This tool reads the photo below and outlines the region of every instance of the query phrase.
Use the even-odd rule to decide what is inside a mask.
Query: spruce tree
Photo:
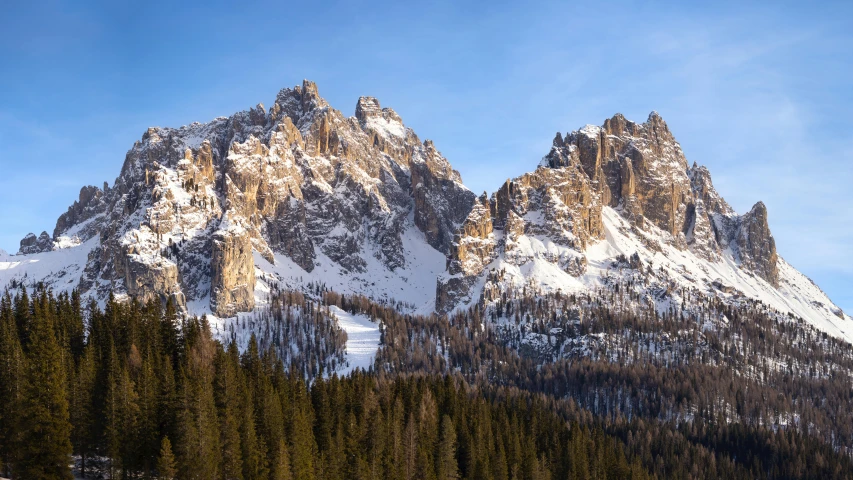
[[[156,466],[158,480],[175,480],[177,473],[176,462],[172,450],[171,443],[167,437],[163,437],[159,454]]]
[[[278,447],[275,452],[275,456],[270,475],[270,480],[292,480],[293,476],[290,467],[290,456],[285,440],[281,439]]]
[[[438,480],[455,480],[459,478],[458,467],[456,456],[456,431],[453,423],[449,416],[444,415],[441,422],[441,434],[439,443],[438,462],[437,468]],[[486,439],[481,440],[486,442]]]
[[[219,420],[221,463],[222,478],[229,480],[242,480],[243,476],[242,465],[242,452],[240,443],[239,416],[240,397],[238,388],[237,365],[232,365],[230,359],[220,347],[216,353],[215,366],[215,389],[216,403]]]
[[[4,399],[0,403],[0,461],[4,466],[0,471],[8,474],[8,468],[13,460],[12,456],[14,452],[16,425],[16,419],[19,411],[24,375],[24,364],[25,360],[12,307],[12,301],[7,291],[0,301],[0,398]]]
[[[93,411],[93,396],[96,377],[96,352],[94,346],[90,344],[84,347],[84,351],[77,365],[74,380],[71,385],[69,402],[70,412],[70,418],[72,425],[72,442],[75,454],[80,455],[81,474],[85,476],[87,465],[87,461],[93,452],[94,448],[94,427],[96,412]]]
[[[72,448],[70,440],[71,431],[65,387],[65,378],[60,349],[55,335],[53,321],[47,311],[32,317],[27,329],[29,333],[29,345],[26,366],[26,373],[20,407],[17,413],[17,429],[21,440],[17,442],[13,468],[16,478],[37,479],[72,479],[69,465]]]

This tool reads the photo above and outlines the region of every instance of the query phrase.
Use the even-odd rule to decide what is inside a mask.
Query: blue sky
[[[80,186],[115,180],[127,150],[149,125],[176,126],[230,114],[261,102],[269,106],[279,89],[312,78],[330,104],[351,115],[359,95],[372,95],[395,110],[423,138],[432,138],[474,191],[492,191],[507,178],[532,170],[549,148],[555,131],[567,132],[588,123],[597,124],[617,112],[642,122],[653,109],[662,114],[690,160],[708,166],[720,193],[741,213],[758,200],[766,202],[780,254],[815,280],[842,308],[853,311],[853,157],[850,111],[853,104],[853,35],[849,28],[853,13],[851,2],[819,5],[741,2],[698,7],[672,3],[626,2],[438,2],[411,8],[407,2],[210,2],[176,5],[150,1],[132,7],[123,2],[44,2],[29,6],[4,6],[0,29],[0,247],[14,253],[27,232],[52,231],[57,217],[76,199]]]

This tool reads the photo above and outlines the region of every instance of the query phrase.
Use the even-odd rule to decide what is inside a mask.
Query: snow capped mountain
[[[21,242],[21,255],[2,264],[2,284],[46,282],[57,290],[76,288],[101,300],[112,290],[118,297],[169,300],[193,313],[211,312],[225,317],[252,310],[268,290],[283,281],[292,287],[310,281],[327,283],[342,291],[365,293],[377,298],[404,300],[414,309],[432,310],[436,275],[442,271],[454,231],[465,218],[475,197],[461,182],[461,178],[430,141],[421,142],[412,130],[405,127],[398,115],[369,96],[359,99],[354,117],[345,117],[318,95],[316,85],[306,80],[302,86],[281,90],[269,111],[261,106],[204,124],[197,123],[179,128],[150,128],[128,153],[114,187],[83,187],[79,198],[57,222],[53,235],[29,236]]]
[[[777,254],[766,207],[761,203],[739,216],[714,189],[708,169],[689,164],[665,121],[654,111],[644,123],[633,123],[620,115],[555,138],[551,149],[534,171],[508,181],[490,196],[476,197],[430,141],[421,141],[396,113],[371,97],[359,98],[353,117],[346,117],[319,96],[316,85],[306,80],[301,86],[281,90],[269,110],[261,105],[234,115],[178,128],[151,127],[129,150],[114,186],[83,187],[77,201],[58,219],[53,234],[29,235],[22,240],[19,255],[0,254],[0,286],[47,284],[57,292],[75,288],[101,301],[112,291],[120,298],[171,300],[188,313],[232,317],[266,303],[269,292],[282,287],[298,289],[320,284],[342,293],[357,293],[392,302],[406,311],[446,313],[476,305],[487,309],[494,300],[559,291],[593,295],[628,284],[638,302],[665,311],[702,298],[801,318],[833,336],[853,341],[853,322],[820,289]]]
[[[841,311],[816,285],[778,256],[767,222],[767,208],[760,202],[744,215],[738,215],[714,189],[708,169],[694,164],[691,168],[665,122],[654,111],[644,124],[633,123],[616,114],[601,127],[588,126],[564,136],[557,134],[552,149],[535,171],[506,182],[491,198],[481,197],[459,231],[451,251],[447,270],[438,280],[437,311],[446,312],[478,304],[485,309],[496,300],[554,292],[594,294],[628,284],[639,303],[652,304],[660,311],[676,309],[697,299],[715,299],[734,306],[762,308],[779,316],[793,315],[834,336],[853,342],[853,319]]]

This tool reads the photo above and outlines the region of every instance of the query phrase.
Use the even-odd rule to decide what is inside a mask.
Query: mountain
[[[353,117],[346,117],[320,97],[315,84],[306,80],[301,86],[281,90],[269,110],[261,106],[207,123],[174,128],[151,128],[133,145],[113,186],[83,187],[78,200],[58,219],[52,236],[46,233],[25,237],[13,268],[6,268],[3,283],[14,280],[43,281],[58,289],[77,288],[102,301],[110,291],[121,297],[172,299],[181,310],[227,317],[253,309],[264,294],[281,282],[289,284],[321,281],[342,291],[359,291],[378,298],[396,299],[417,308],[432,309],[436,275],[442,271],[456,229],[466,217],[475,197],[430,140],[422,142],[392,109],[382,108],[376,98],[360,97]]]
[[[615,283],[628,283],[639,303],[655,305],[660,312],[687,306],[697,298],[714,299],[733,306],[750,306],[756,301],[769,312],[803,318],[820,330],[849,341],[853,340],[853,319],[836,306],[814,283],[779,256],[768,223],[768,211],[761,201],[743,216],[736,213],[714,189],[708,169],[688,162],[664,120],[654,111],[643,124],[633,123],[617,113],[600,127],[590,125],[566,135],[557,134],[552,147],[535,171],[508,181],[490,197],[481,196],[455,238],[446,272],[439,278],[436,311],[449,312],[462,306],[493,303],[496,299],[539,293],[580,293],[612,289]]]
[[[737,214],[715,190],[708,169],[688,162],[665,121],[654,111],[644,123],[635,123],[618,114],[598,125],[555,136],[551,149],[534,171],[508,181],[492,194],[474,195],[431,141],[421,141],[391,108],[382,108],[377,98],[360,97],[353,116],[346,117],[320,97],[315,83],[304,81],[302,85],[281,90],[269,109],[259,106],[233,115],[178,128],[150,128],[128,153],[114,186],[84,187],[75,203],[57,221],[52,234],[29,235],[21,241],[19,254],[1,262],[0,283],[13,285],[44,283],[59,291],[75,288],[103,302],[111,291],[120,298],[172,300],[183,312],[231,317],[267,303],[270,293],[280,288],[308,289],[311,284],[394,303],[404,311],[445,314],[470,308],[488,308],[499,299],[556,293],[596,295],[629,284],[633,303],[663,312],[712,299],[734,307],[756,306],[774,315],[798,317],[837,338],[853,341],[853,321],[812,282],[778,255],[769,227],[767,208],[760,201],[747,213]]]

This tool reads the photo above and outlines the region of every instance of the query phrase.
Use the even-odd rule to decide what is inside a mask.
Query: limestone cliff
[[[255,284],[255,253],[272,265],[286,258],[308,274],[321,262],[332,262],[342,273],[365,272],[371,264],[392,272],[420,259],[406,256],[404,237],[411,237],[410,229],[418,229],[431,247],[448,254],[454,233],[474,203],[475,195],[462,185],[460,177],[430,141],[421,141],[393,110],[382,107],[374,97],[359,98],[354,117],[346,117],[320,97],[316,84],[306,80],[302,85],[281,90],[269,110],[260,105],[234,115],[178,128],[150,127],[127,154],[120,174],[112,188],[84,187],[78,199],[58,220],[54,235],[30,236],[22,241],[22,253],[32,254],[97,238],[78,284],[84,292],[103,299],[109,291],[143,300],[172,299],[182,310],[188,301],[209,301],[211,311],[223,317],[254,308]],[[62,237],[74,234],[73,242]]]
[[[617,113],[600,127],[590,125],[565,135],[557,133],[551,148],[536,171],[506,182],[492,196],[488,211],[491,226],[484,228],[486,209],[475,207],[455,238],[446,273],[437,282],[437,311],[448,311],[459,304],[499,294],[495,289],[515,288],[530,280],[534,289],[551,280],[531,280],[530,276],[545,275],[541,269],[554,268],[582,282],[588,266],[588,246],[605,238],[603,208],[614,209],[631,227],[618,233],[631,235],[654,253],[669,248],[690,253],[707,262],[721,262],[725,251],[741,268],[758,276],[773,286],[779,286],[775,244],[769,231],[766,208],[760,203],[745,215],[739,216],[714,189],[708,169],[695,165],[689,167],[681,148],[664,120],[653,111],[644,123],[634,123]],[[484,284],[482,293],[470,290],[476,284]],[[486,271],[489,264],[501,272]]]

